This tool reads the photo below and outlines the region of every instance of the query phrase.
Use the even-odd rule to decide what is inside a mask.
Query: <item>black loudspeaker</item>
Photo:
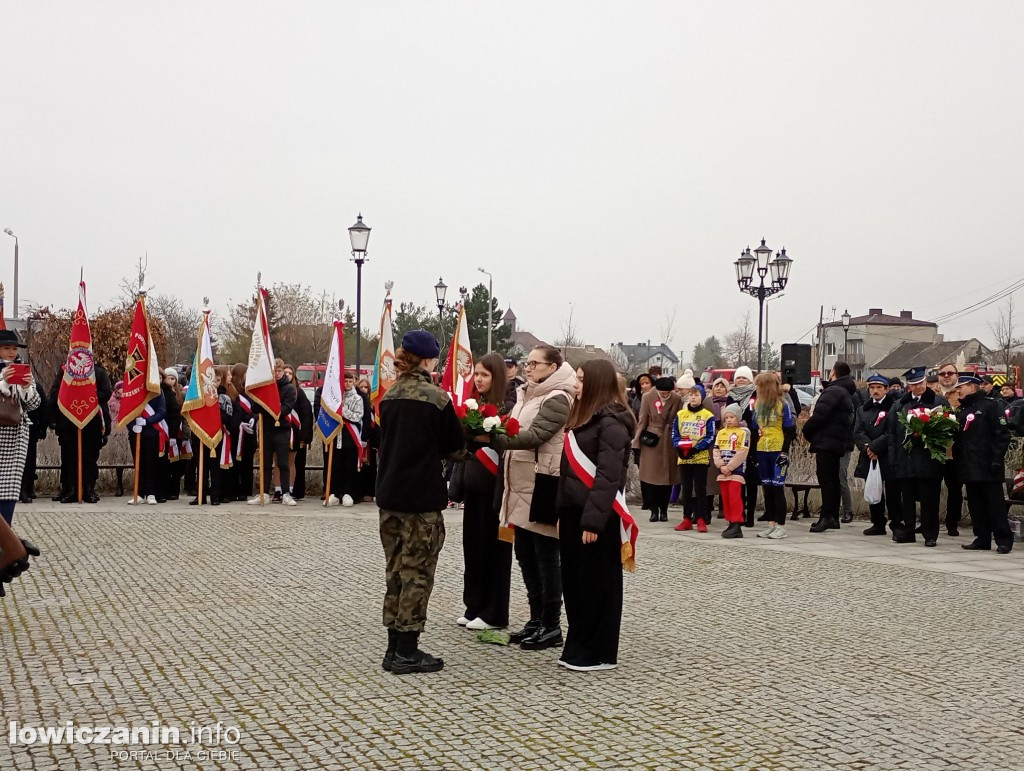
[[[783,382],[800,385],[811,385],[811,346],[807,344],[781,344],[781,366]]]

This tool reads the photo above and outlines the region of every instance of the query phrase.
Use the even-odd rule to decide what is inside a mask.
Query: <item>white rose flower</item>
[[[493,416],[495,417],[488,417],[483,419],[482,424],[483,428],[486,432],[490,432],[496,427],[501,425],[501,421],[499,417]]]
[[[467,409],[475,411],[479,409],[478,402],[474,399],[470,398],[465,401],[464,405]]]

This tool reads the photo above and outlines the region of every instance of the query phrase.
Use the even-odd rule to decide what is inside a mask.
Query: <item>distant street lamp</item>
[[[18,237],[14,234],[10,228],[6,228],[3,232],[15,239],[14,262],[13,301],[14,319],[19,319],[19,301],[18,297],[19,281],[19,246]]]
[[[844,331],[843,361],[848,362],[848,334],[851,321],[851,317],[847,309],[845,310],[841,317],[842,324]]]
[[[758,299],[759,305],[757,369],[759,373],[763,368],[764,304],[767,298],[784,290],[788,282],[792,259],[788,257],[784,248],[771,259],[772,249],[766,246],[765,239],[761,239],[761,245],[751,252],[749,246],[734,264],[739,290]],[[755,268],[759,279],[759,286],[752,285]],[[771,272],[771,280],[768,286],[765,285],[765,278]]]
[[[348,229],[350,240],[353,260],[357,267],[356,349],[356,371],[358,376],[361,360],[361,270],[364,263],[367,259],[366,254],[368,241],[371,229],[363,223],[361,213],[359,213],[355,224]]]
[[[492,317],[493,293],[493,277],[491,273],[483,268],[479,266],[478,271],[489,276],[488,293],[488,299],[486,319],[487,327],[487,352],[493,352],[492,339],[492,331],[493,321]]]
[[[443,279],[439,277],[438,283],[434,286],[435,290],[436,300],[439,316],[439,324],[442,336],[442,339],[444,336],[443,323],[443,311],[445,304],[445,298],[447,289],[447,285],[444,284]]]

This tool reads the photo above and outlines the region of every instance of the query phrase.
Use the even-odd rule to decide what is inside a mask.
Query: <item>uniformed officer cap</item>
[[[983,380],[973,373],[966,372],[964,373],[960,373],[957,383],[958,387],[960,385],[972,384],[981,386]]]
[[[903,376],[907,384],[911,385],[923,382],[926,378],[926,367],[922,366],[912,368],[905,372]]]
[[[878,374],[875,374],[866,379],[868,384],[875,383],[879,383],[887,387],[890,385],[889,379],[885,377]]]
[[[438,357],[440,350],[440,346],[438,342],[430,332],[423,330],[413,330],[406,333],[402,342],[402,348],[410,353],[423,359],[432,359]]]

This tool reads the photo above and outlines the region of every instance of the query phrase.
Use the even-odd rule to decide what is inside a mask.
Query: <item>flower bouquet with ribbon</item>
[[[959,424],[953,412],[948,406],[941,405],[930,409],[922,407],[913,408],[904,413],[899,413],[898,419],[907,432],[902,446],[909,454],[915,440],[917,438],[935,461],[946,461],[955,436],[959,429]]]
[[[465,430],[471,435],[490,434],[503,434],[513,437],[519,435],[520,427],[519,421],[504,414],[500,414],[498,409],[495,405],[487,404],[480,405],[475,399],[469,398],[461,405],[455,407],[456,414]]]

